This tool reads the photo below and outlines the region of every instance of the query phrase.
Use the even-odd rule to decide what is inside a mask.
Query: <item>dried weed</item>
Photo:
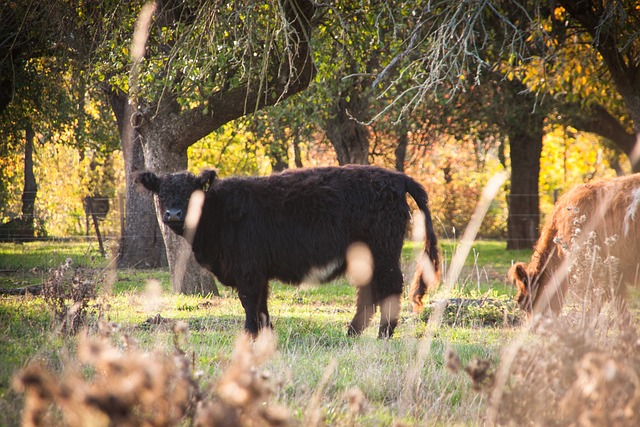
[[[100,336],[92,339],[84,335],[80,339],[78,349],[78,363],[72,363],[58,376],[39,363],[31,363],[14,377],[14,388],[25,394],[25,404],[21,424],[26,427],[61,425],[72,426],[153,426],[158,427],[184,425],[207,426],[287,426],[295,424],[289,409],[282,406],[269,404],[275,390],[271,375],[261,367],[276,351],[276,340],[272,333],[264,332],[254,341],[244,334],[238,338],[234,352],[221,377],[208,389],[202,390],[187,353],[179,347],[187,331],[186,324],[178,322],[173,325],[174,339],[174,350],[172,354],[142,351],[126,334],[121,337],[123,345],[119,348],[113,344],[111,337],[115,331],[114,325],[100,323]]]
[[[43,285],[42,294],[46,303],[51,309],[60,331],[67,334],[75,334],[83,327],[87,326],[88,318],[91,311],[90,303],[96,296],[96,291],[100,280],[94,272],[81,267],[71,268],[72,260],[68,259],[57,268],[52,268],[49,272],[48,276]]]

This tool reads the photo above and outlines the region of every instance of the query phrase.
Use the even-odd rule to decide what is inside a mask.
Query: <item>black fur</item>
[[[375,167],[350,165],[343,167],[328,167],[292,170],[266,177],[253,177],[217,179],[211,170],[198,176],[185,172],[159,176],[147,171],[138,175],[135,180],[158,195],[165,221],[176,233],[181,234],[183,225],[176,212],[185,213],[190,195],[209,184],[201,217],[192,245],[196,260],[215,275],[225,285],[236,288],[246,314],[245,329],[254,334],[262,327],[270,326],[267,304],[270,278],[297,285],[314,269],[332,265],[322,279],[332,279],[345,272],[345,252],[353,242],[362,242],[369,246],[374,260],[373,276],[369,285],[357,288],[357,311],[348,329],[350,335],[360,334],[369,322],[377,305],[381,310],[380,337],[391,337],[398,320],[403,281],[400,265],[400,256],[410,211],[406,198],[408,192],[426,216],[426,252],[438,271],[438,249],[429,211],[427,194],[419,184],[404,174]]]

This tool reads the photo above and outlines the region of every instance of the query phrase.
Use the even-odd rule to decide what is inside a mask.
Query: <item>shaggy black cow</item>
[[[236,288],[246,314],[245,330],[256,335],[259,328],[271,326],[267,306],[270,279],[296,284],[310,279],[319,282],[331,280],[345,273],[347,268],[346,253],[352,244],[362,242],[368,246],[373,262],[372,276],[357,291],[357,311],[347,330],[350,336],[360,334],[370,321],[378,305],[381,311],[380,337],[391,337],[398,320],[403,281],[400,265],[400,257],[410,212],[405,193],[409,193],[425,216],[425,251],[435,268],[431,280],[438,282],[439,256],[425,190],[415,181],[404,174],[375,167],[350,165],[343,167],[327,167],[292,170],[266,177],[240,177],[217,179],[215,171],[207,170],[196,176],[187,171],[159,176],[151,172],[140,172],[135,180],[157,195],[164,223],[179,235],[183,235],[186,213],[190,197],[197,189],[206,191],[200,218],[191,243],[196,260],[215,275],[225,285]],[[412,302],[419,306],[428,286],[421,274],[417,275],[410,291]]]

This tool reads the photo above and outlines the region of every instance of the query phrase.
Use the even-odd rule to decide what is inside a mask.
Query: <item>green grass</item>
[[[54,241],[36,241],[19,244],[0,242],[0,288],[15,288],[41,284],[48,274],[49,269],[58,267],[70,258],[73,266],[79,266],[100,269],[108,267],[110,259],[101,256],[97,244],[88,242]]]
[[[18,269],[27,270],[33,268],[45,269],[59,266],[62,263],[68,258],[73,260],[74,265],[88,266],[93,267],[104,267],[108,261],[100,255],[97,243],[79,242],[57,241],[36,241],[32,242],[17,244],[0,242],[0,269],[5,270],[13,270]]]
[[[325,375],[329,378],[322,393],[321,408],[328,424],[391,425],[396,421],[411,424],[468,424],[479,418],[486,408],[486,401],[472,390],[467,377],[449,374],[444,367],[444,351],[452,347],[465,363],[478,356],[497,362],[500,350],[519,330],[512,327],[442,326],[432,334],[418,316],[411,313],[407,300],[403,299],[401,323],[393,340],[385,341],[376,339],[377,325],[370,326],[361,338],[353,339],[346,337],[346,327],[354,313],[355,290],[344,279],[332,283],[315,287],[296,287],[273,283],[269,305],[278,343],[278,351],[267,363],[266,368],[275,380],[275,399],[303,420],[311,397]],[[145,349],[163,348],[165,352],[171,352],[172,334],[170,326],[152,324],[146,321],[158,314],[171,322],[182,320],[189,325],[188,341],[185,345],[194,363],[194,370],[203,372],[203,384],[214,382],[222,373],[244,323],[244,313],[234,290],[220,286],[221,297],[182,296],[171,292],[167,270],[118,270],[113,276],[106,260],[97,256],[96,248],[84,243],[48,243],[36,242],[22,245],[0,244],[0,269],[13,270],[20,266],[18,272],[2,274],[2,287],[14,287],[21,283],[45,280],[47,270],[72,257],[76,265],[94,268],[97,275],[108,275],[91,311],[105,320],[118,324],[120,332],[135,340]],[[1,297],[0,302],[0,411],[8,414],[0,417],[0,424],[18,424],[23,397],[11,388],[11,377],[31,360],[41,360],[55,373],[73,361],[77,338],[58,335],[49,310],[40,297]],[[504,244],[496,242],[475,242],[475,258],[469,259],[456,291],[457,295],[474,297],[485,294],[507,296],[510,291],[502,279],[512,261],[525,259],[530,255],[525,252],[504,253]],[[356,416],[349,413],[344,395],[354,388],[362,390],[367,401],[364,412]],[[403,252],[404,263],[411,264],[420,249],[420,245],[408,243]],[[442,245],[444,256],[450,259],[457,243],[445,241]],[[160,281],[161,293],[151,291],[147,285],[150,279]],[[91,322],[90,335],[96,335],[95,322]],[[426,345],[428,352],[423,358],[420,348]],[[410,376],[416,369],[419,381]]]
[[[528,261],[532,254],[532,250],[506,250],[506,243],[499,241],[475,241],[472,245],[469,255],[465,260],[464,266],[456,284],[458,288],[462,290],[463,295],[470,292],[483,293],[494,291],[510,295],[514,291],[511,286],[505,283],[506,273],[513,263],[519,261]],[[439,241],[443,264],[442,278],[444,279],[448,273],[451,265],[451,261],[461,242],[449,239],[444,239]],[[403,261],[408,262],[414,260],[422,247],[420,242],[408,242],[403,249]]]

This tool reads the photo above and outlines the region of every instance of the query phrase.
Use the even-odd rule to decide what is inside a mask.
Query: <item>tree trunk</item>
[[[354,117],[358,116],[360,112],[359,106],[363,104],[357,100],[359,95],[356,88],[352,91],[347,92],[351,101],[347,102],[347,95],[341,95],[338,101],[333,116],[326,121],[324,127],[325,133],[334,148],[336,152],[338,161],[340,165],[351,164],[369,164],[369,131],[366,126],[358,122]]]
[[[279,128],[274,133],[276,136],[275,140],[270,143],[267,149],[267,154],[270,160],[273,172],[282,172],[288,168],[288,150],[286,144],[286,138],[283,134]]]
[[[37,193],[37,185],[34,174],[33,151],[33,145],[35,137],[35,133],[31,124],[27,124],[25,135],[24,176],[24,184],[22,198],[22,220],[24,223],[23,235],[21,240],[26,241],[32,240],[35,236],[34,229],[34,221],[35,201]]]
[[[219,295],[213,275],[199,265],[195,259],[191,246],[184,238],[175,234],[169,227],[165,226],[162,220],[162,213],[158,204],[159,199],[155,198],[154,203],[156,215],[156,223],[160,225],[170,272],[172,286],[174,291],[188,294]],[[163,139],[163,135],[151,133],[144,133],[143,141],[154,141],[153,145],[149,143],[143,144],[146,162],[146,166],[157,173],[169,173],[187,169],[188,163],[187,150],[179,148],[179,144],[172,144]]]
[[[489,118],[489,122],[495,124],[508,139],[510,151],[511,171],[510,189],[507,198],[508,209],[507,226],[507,249],[530,249],[537,241],[540,221],[539,192],[540,159],[545,120],[552,106],[548,103],[539,102],[535,93],[529,91],[523,83],[516,79],[509,80],[498,74],[488,95],[493,94]]]
[[[539,207],[539,179],[543,132],[542,127],[543,118],[540,118],[541,122],[538,130],[532,129],[528,132],[520,132],[509,135],[511,166],[511,188],[507,199],[508,203],[507,236],[507,249],[529,249],[533,247],[538,237],[540,212]]]
[[[303,166],[300,144],[301,140],[300,133],[298,129],[293,130],[292,140],[294,155],[294,161],[297,168],[302,168]]]
[[[118,258],[118,268],[155,268],[167,265],[166,253],[163,239],[156,217],[152,197],[148,192],[139,190],[133,181],[133,174],[137,171],[145,169],[145,162],[139,135],[131,126],[134,115],[134,110],[128,102],[127,95],[121,92],[110,91],[108,94],[110,103],[116,117],[123,150],[123,155],[125,166],[126,192],[124,233],[121,237]]]
[[[407,132],[404,128],[400,128],[400,133],[398,139],[398,143],[395,149],[395,167],[397,171],[404,172],[405,168],[405,164],[407,148],[408,144],[408,137]]]
[[[133,181],[133,172],[140,170],[145,170],[141,147],[137,143],[134,151],[133,158],[125,162],[126,190],[124,235],[121,235],[118,262],[118,268],[154,268],[167,266],[166,252],[162,233],[157,223],[152,194],[140,190]]]

